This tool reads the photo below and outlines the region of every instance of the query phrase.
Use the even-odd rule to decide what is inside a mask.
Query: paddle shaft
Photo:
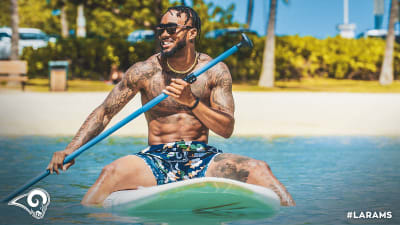
[[[113,133],[117,130],[131,121],[143,113],[147,111],[168,97],[168,94],[162,93],[122,120],[92,139],[69,155],[64,159],[63,164],[67,164],[89,148],[101,141]],[[184,78],[184,80],[190,83],[194,82],[198,76],[236,52],[240,47],[245,46],[252,46],[251,41],[242,33],[242,41],[229,49],[208,63],[203,67]],[[1,202],[7,202],[16,196],[46,177],[50,174],[49,170],[46,170],[30,180],[22,186],[4,198]]]

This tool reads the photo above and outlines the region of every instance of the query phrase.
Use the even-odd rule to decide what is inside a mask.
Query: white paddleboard
[[[113,211],[125,214],[145,213],[149,212],[156,213],[180,212],[201,213],[214,212],[245,213],[261,213],[265,215],[273,215],[279,210],[280,204],[279,197],[270,189],[229,179],[221,178],[206,177],[193,179],[162,185],[131,190],[118,191],[111,194],[104,200],[103,205],[104,207]]]

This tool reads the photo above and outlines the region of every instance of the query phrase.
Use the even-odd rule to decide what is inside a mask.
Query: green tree
[[[84,4],[85,14],[87,25],[87,32],[89,37],[97,36],[105,38],[116,37],[125,38],[131,32],[136,29],[152,29],[160,20],[162,13],[172,4],[167,0],[110,0],[106,1],[100,0],[52,0],[48,2],[45,0],[18,0],[20,11],[20,27],[31,27],[38,28],[49,34],[57,34],[66,37],[66,30],[71,29],[76,30],[77,5]],[[0,7],[0,26],[11,26],[11,19],[9,10],[11,2],[2,0],[2,7]],[[61,9],[61,16],[52,16],[52,10]],[[65,19],[64,22],[61,18]]]
[[[68,24],[69,24],[67,17],[68,13],[67,14],[68,7],[67,0],[55,0],[48,2],[51,6],[50,7],[55,10],[60,10],[60,18],[61,32],[61,36],[64,38],[68,38],[69,36],[69,28]]]
[[[11,1],[7,0],[1,0],[0,15],[0,26],[10,26],[11,24],[11,10],[10,12],[11,6]]]
[[[18,1],[16,0],[11,0],[10,8],[9,8],[11,16],[11,27],[12,31],[11,48],[11,54],[10,59],[13,60],[18,60],[19,58],[18,44],[19,40],[19,35],[18,31],[19,27],[19,20],[18,5]],[[10,81],[6,84],[9,86],[19,86],[21,82],[15,81]],[[16,74],[9,74],[9,77],[17,77],[20,75]]]
[[[66,38],[68,29],[76,29],[77,6],[84,3],[85,14],[87,25],[87,31],[88,37],[96,37],[109,38],[113,37],[126,38],[129,33],[137,29],[153,29],[159,23],[161,16],[169,6],[180,4],[180,2],[176,2],[171,4],[169,0],[106,0],[52,0],[48,2],[44,0],[18,0],[20,11],[20,26],[38,28],[49,34],[58,34]],[[233,22],[233,12],[235,8],[233,3],[226,9],[216,6],[211,2],[207,4],[202,0],[193,0],[193,7],[198,13],[202,20],[202,26],[203,34],[211,30],[229,27],[238,27],[239,24]],[[4,9],[12,4],[8,1],[4,3],[4,7],[0,7],[0,26],[11,26],[9,7]],[[52,16],[52,10],[61,9],[61,15],[57,16]]]
[[[398,1],[396,0],[392,0],[391,3],[390,11],[389,24],[388,32],[386,40],[386,44],[384,58],[381,71],[379,80],[381,85],[390,85],[393,81],[393,55],[395,40],[395,36],[394,29],[396,21],[398,17],[399,12],[398,9]]]
[[[67,16],[67,7],[65,3],[61,6],[60,22],[61,26],[61,36],[64,38],[68,38],[69,36],[69,30]]]
[[[134,30],[139,29],[153,29],[158,24],[163,12],[171,5],[168,0],[144,0],[140,1],[134,0],[114,0],[110,1],[95,0],[85,3],[85,13],[86,17],[88,34],[91,36],[100,36],[105,38],[114,37],[126,38],[127,35]],[[75,0],[77,4],[80,2]]]
[[[49,34],[60,34],[60,24],[58,16],[53,16],[51,7],[47,3],[46,1],[30,0],[18,0],[20,8],[20,27],[29,27],[38,28]]]
[[[275,30],[276,20],[277,4],[277,0],[270,0],[269,13],[267,30],[267,34],[265,42],[264,53],[263,59],[262,70],[260,78],[258,85],[265,87],[273,87],[274,85],[275,59],[274,61],[275,53]],[[285,0],[286,4],[289,0]]]
[[[46,2],[41,0],[18,0],[19,20],[19,27],[31,27],[38,28],[42,30],[47,33],[54,34],[60,34],[59,29],[60,29],[58,17],[50,15],[52,10]],[[3,0],[1,2],[2,7],[0,7],[0,26],[6,26],[11,27],[11,18],[10,7],[11,2]]]
[[[235,9],[235,5],[231,4],[226,10],[218,6],[215,6],[212,2],[206,3],[202,0],[193,0],[193,9],[196,11],[200,18],[202,23],[201,30],[202,28],[202,35],[203,35],[212,30],[225,28],[230,27],[238,27],[241,25],[238,23],[233,21],[233,13]]]

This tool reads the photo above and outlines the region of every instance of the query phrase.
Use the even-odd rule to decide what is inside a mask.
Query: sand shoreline
[[[233,136],[290,136],[361,135],[400,136],[400,94],[331,93],[292,92],[288,93],[274,92],[234,92],[236,106],[235,116],[236,122]],[[47,93],[8,91],[0,91],[0,136],[38,135],[43,136],[73,136],[90,112],[104,100],[108,93],[104,92],[78,93]],[[128,136],[147,136],[147,127],[145,119],[142,115],[118,131],[113,135]],[[140,107],[140,97],[136,96],[111,122],[109,127]]]

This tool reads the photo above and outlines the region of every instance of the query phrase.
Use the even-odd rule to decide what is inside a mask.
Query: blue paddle
[[[64,159],[63,164],[67,164],[89,148],[101,141],[113,133],[117,130],[131,121],[143,113],[147,111],[168,97],[168,94],[162,93],[122,120],[110,128],[106,130],[86,143],[69,155]],[[243,33],[241,33],[242,38],[241,42],[235,45],[208,63],[203,67],[196,71],[190,74],[183,79],[184,80],[189,83],[195,82],[197,77],[218,63],[222,61],[239,50],[240,47],[248,47],[252,48],[253,44],[249,38]],[[49,175],[51,171],[46,170],[30,180],[22,186],[4,198],[1,202],[7,202],[30,187]]]

